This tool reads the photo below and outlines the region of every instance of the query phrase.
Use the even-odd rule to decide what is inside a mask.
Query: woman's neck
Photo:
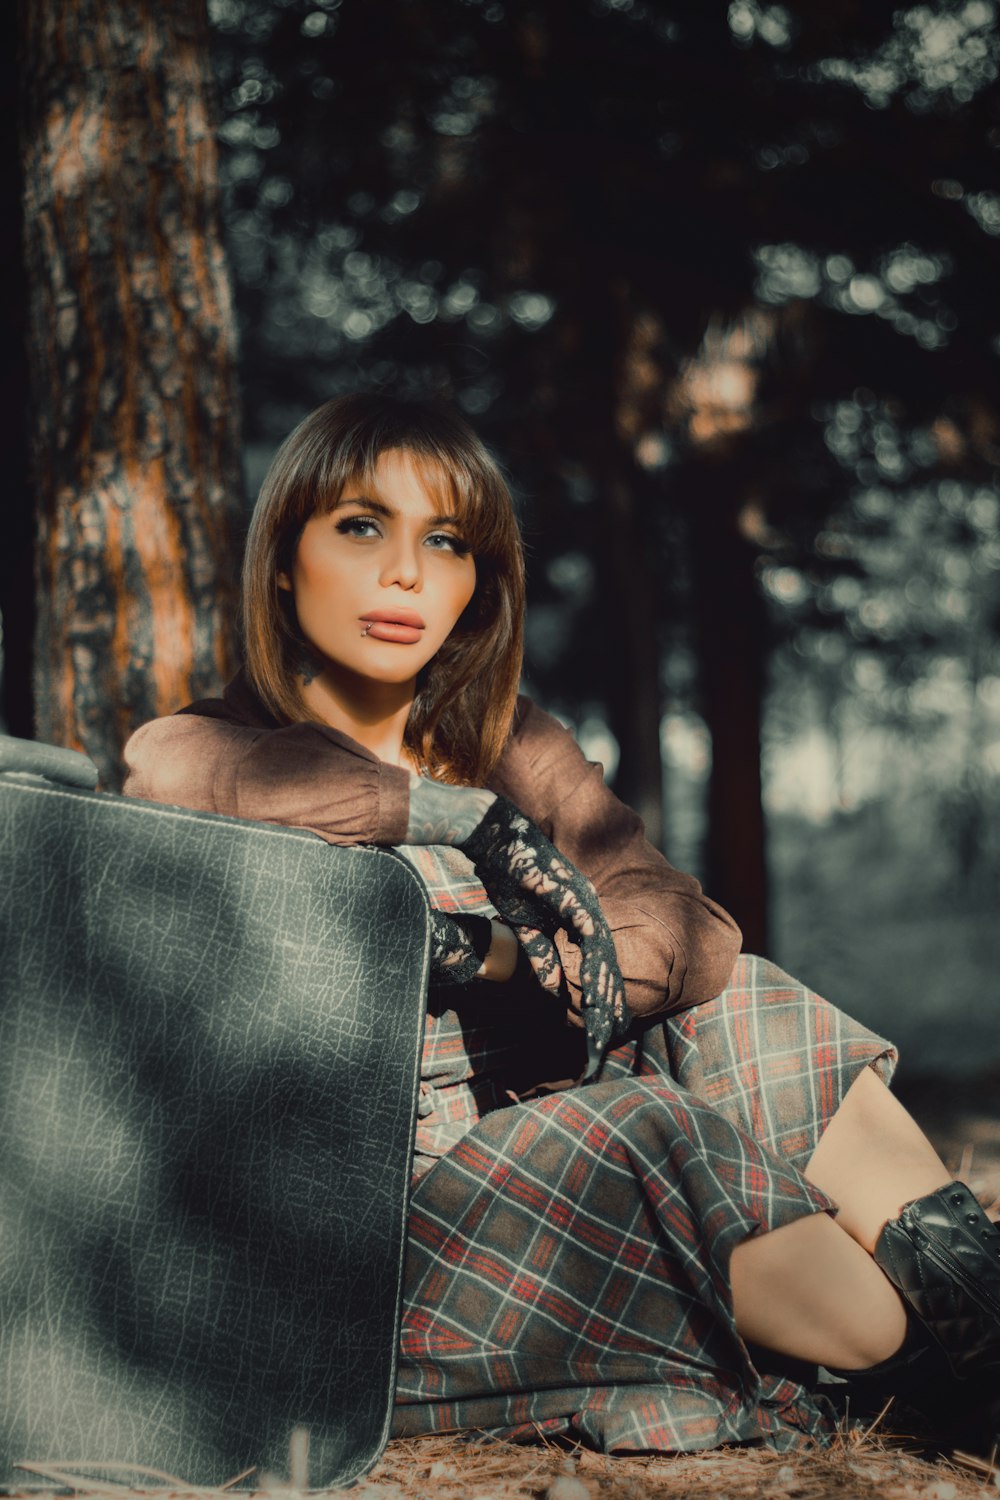
[[[347,681],[327,669],[305,680],[302,687],[302,696],[311,713],[322,722],[348,735],[388,763],[411,765],[411,759],[403,746],[405,730],[417,685],[412,681],[403,684],[376,682],[351,676]]]

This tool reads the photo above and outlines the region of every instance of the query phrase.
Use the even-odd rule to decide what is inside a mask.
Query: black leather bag
[[[35,767],[78,783],[75,789],[32,774],[32,752],[0,745],[0,1183],[0,1446],[5,1463],[52,1460],[132,1463],[166,1470],[198,1485],[219,1485],[248,1466],[284,1471],[293,1427],[309,1429],[312,1486],[346,1485],[374,1464],[387,1439],[394,1388],[406,1219],[428,970],[428,899],[412,868],[388,851],[333,848],[307,833],[97,794],[85,759],[47,748]]]

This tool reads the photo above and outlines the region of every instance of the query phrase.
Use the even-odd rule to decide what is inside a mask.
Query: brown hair
[[[290,569],[301,531],[311,516],[333,508],[348,481],[370,482],[381,454],[401,449],[435,464],[445,477],[460,527],[476,561],[476,586],[472,600],[443,646],[421,673],[403,742],[436,779],[481,786],[498,760],[510,731],[520,676],[523,644],[524,570],[520,538],[509,491],[498,466],[470,427],[455,414],[430,404],[402,401],[376,394],[355,394],[334,398],[308,415],[281,444],[265,477],[251,520],[243,565],[242,625],[246,671],[260,696],[280,723],[310,720],[298,680],[303,645],[290,596],[277,585],[277,573]]]

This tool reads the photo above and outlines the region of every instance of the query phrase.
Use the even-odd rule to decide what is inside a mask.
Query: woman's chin
[[[382,688],[413,692],[418,674],[425,663],[400,659],[379,660],[374,657],[362,663],[348,663],[326,660],[318,664],[317,680],[322,681],[327,690],[335,694],[345,691],[355,695]]]

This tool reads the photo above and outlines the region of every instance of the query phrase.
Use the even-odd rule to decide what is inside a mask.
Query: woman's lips
[[[420,640],[425,627],[422,618],[414,611],[401,609],[389,611],[377,611],[367,614],[361,618],[365,628],[363,633],[367,638],[401,644],[414,644]]]

